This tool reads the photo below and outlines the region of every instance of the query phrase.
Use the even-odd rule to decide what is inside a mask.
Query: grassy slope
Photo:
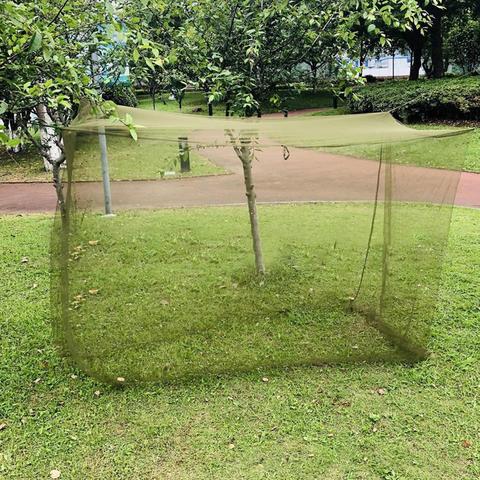
[[[434,355],[425,362],[412,366],[378,364],[264,370],[222,377],[210,376],[189,382],[118,389],[100,384],[75,371],[58,358],[51,345],[48,302],[48,235],[51,219],[37,216],[1,218],[3,298],[1,309],[0,366],[0,422],[8,425],[0,433],[0,478],[25,479],[47,478],[50,469],[59,468],[64,479],[229,479],[276,478],[297,480],[317,478],[340,479],[477,479],[480,474],[480,418],[478,390],[480,383],[479,353],[480,295],[478,278],[480,251],[478,236],[480,217],[477,211],[456,209],[442,294],[442,304],[431,345]],[[27,255],[28,263],[20,262]]]
[[[443,168],[456,170],[461,169],[468,172],[473,172],[480,173],[480,129],[477,128],[472,134],[467,137],[449,138],[437,141],[406,143],[397,147],[392,148],[393,155],[391,159],[393,162],[402,164],[405,163],[434,168]],[[330,148],[330,152],[362,158],[367,158],[376,160],[378,157],[378,146],[374,145],[359,145],[353,146]],[[434,129],[451,128],[447,126],[431,124],[427,125],[421,124],[408,125],[413,128],[423,129],[428,128]],[[464,161],[463,166],[460,162]]]

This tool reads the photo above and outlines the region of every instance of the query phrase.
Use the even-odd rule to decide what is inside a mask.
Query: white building
[[[410,72],[411,56],[403,54],[398,54],[393,56],[383,56],[376,58],[368,58],[365,62],[363,70],[363,76],[371,75],[371,76],[379,78],[387,78],[408,77]],[[425,73],[422,67],[420,70],[420,76],[425,75]]]

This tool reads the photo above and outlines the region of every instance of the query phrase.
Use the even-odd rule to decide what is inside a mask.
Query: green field
[[[1,308],[0,421],[0,478],[27,479],[48,478],[51,469],[61,469],[63,479],[258,479],[419,479],[476,479],[480,476],[479,346],[480,321],[478,272],[480,267],[479,212],[456,208],[440,295],[440,303],[429,348],[433,353],[426,361],[411,365],[386,362],[364,362],[354,353],[350,362],[308,366],[308,349],[317,341],[320,349],[351,345],[348,329],[338,337],[305,337],[314,333],[308,313],[320,298],[322,308],[327,295],[316,289],[318,278],[312,276],[320,259],[326,260],[325,284],[341,285],[327,266],[345,264],[352,260],[341,244],[313,251],[305,247],[318,245],[317,229],[343,212],[361,221],[368,216],[361,205],[349,207],[318,205],[318,218],[311,215],[315,206],[262,207],[261,214],[269,276],[262,287],[251,288],[251,256],[245,210],[229,208],[123,214],[114,219],[111,238],[87,223],[77,234],[99,243],[81,247],[73,270],[86,275],[97,272],[82,288],[99,288],[75,312],[81,319],[98,310],[96,337],[87,338],[96,356],[95,346],[104,344],[105,311],[128,307],[129,295],[143,305],[155,287],[162,307],[160,318],[200,306],[196,319],[202,319],[202,297],[214,314],[228,312],[227,321],[248,326],[247,330],[228,328],[226,342],[237,334],[219,370],[207,362],[211,352],[198,353],[198,375],[184,376],[180,368],[171,370],[169,382],[119,388],[94,381],[61,359],[52,346],[50,322],[48,240],[52,218],[37,216],[1,218],[3,298]],[[286,355],[273,365],[266,362],[253,369],[253,360],[245,355],[245,337],[256,325],[245,324],[249,311],[264,315],[267,310],[277,314],[275,331],[267,331],[265,317],[256,328],[260,333],[279,334],[269,345],[288,353],[304,353],[305,367],[294,366]],[[148,281],[139,289],[138,277],[127,278],[120,270],[138,266],[141,273],[163,274],[158,285]],[[334,304],[332,322],[321,326],[321,331],[331,333],[343,323]],[[113,282],[126,288],[113,300],[107,291],[112,271],[116,276]],[[190,270],[192,307],[187,303],[187,266]],[[202,332],[193,320],[194,331],[170,330],[176,336]],[[358,346],[375,344],[375,338],[360,335]],[[176,366],[188,366],[188,357],[176,359]],[[303,226],[301,231],[292,231],[293,221]],[[299,338],[306,343],[307,352],[298,347]],[[216,290],[196,290],[202,283]],[[277,298],[271,306],[259,300]],[[130,325],[127,311],[122,312],[125,322]],[[95,271],[87,261],[97,261]],[[116,351],[121,363],[126,357]],[[123,251],[118,245],[132,246]],[[287,219],[283,227],[278,218]],[[166,245],[158,241],[169,237]]]
[[[188,176],[195,176],[212,175],[226,173],[223,169],[213,164],[194,150],[190,150],[190,172],[181,173],[179,159],[179,148],[177,144],[152,140],[136,141],[128,137],[121,137],[109,136],[107,140],[107,147],[109,154],[109,161],[110,177],[113,181],[120,180],[134,180],[170,178],[178,178]],[[29,181],[50,182],[52,174],[44,171],[41,159],[32,162],[35,153],[29,152],[14,158],[6,154],[0,161],[0,181]],[[97,138],[93,136],[86,136],[78,139],[75,154],[75,179],[84,181],[97,180],[101,179],[100,152]]]
[[[421,142],[407,142],[401,145],[391,147],[390,161],[397,164],[410,164],[433,168],[438,168],[480,173],[480,129],[477,128],[469,135]],[[353,145],[355,146],[337,147],[328,149],[329,152],[361,158],[378,160],[378,146],[374,145]],[[452,128],[444,125],[426,124],[415,124],[408,127],[420,129],[433,129]]]
[[[281,101],[281,107],[290,110],[295,110],[311,108],[328,108],[332,106],[333,100],[331,92],[320,90],[316,92],[308,91],[304,91],[296,95],[293,95],[287,91],[279,91],[278,94]],[[194,91],[187,91],[182,102],[182,112],[187,113],[196,113],[208,115],[208,106],[206,102],[206,97],[202,92]],[[163,94],[162,99],[156,98],[156,102],[155,109],[162,111],[180,112],[178,102],[169,98],[169,94]],[[145,95],[140,95],[139,100],[139,108],[153,109],[153,102],[151,96]],[[225,115],[225,104],[221,102],[217,102],[213,104],[213,111],[214,115]],[[278,112],[280,108],[276,108],[271,105],[265,105],[261,108],[263,113]]]

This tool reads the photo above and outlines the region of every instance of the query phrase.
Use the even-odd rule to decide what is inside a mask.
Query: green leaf
[[[145,62],[149,68],[153,71],[155,71],[155,67],[150,58],[146,57],[148,58],[145,58]]]
[[[375,29],[376,31],[376,25],[374,24],[370,24],[367,29],[368,33],[370,33],[374,31]]]
[[[43,50],[43,57],[46,62],[47,62],[51,59],[52,53],[51,49],[46,47]]]
[[[135,127],[133,126],[129,126],[129,132],[134,141],[137,141],[138,139],[138,135]]]
[[[4,101],[1,101],[0,104],[0,114],[2,114],[6,112],[8,108],[8,104]]]
[[[140,55],[138,49],[135,49],[133,52],[133,53],[132,57],[134,62],[137,63],[139,59]]]
[[[30,53],[38,51],[41,47],[43,38],[41,33],[38,31],[36,31],[33,37],[30,45],[29,50]]]

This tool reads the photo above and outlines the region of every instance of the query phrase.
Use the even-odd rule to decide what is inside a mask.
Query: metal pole
[[[188,137],[178,137],[179,152],[181,172],[182,173],[190,172],[191,168],[190,165],[190,161],[188,141]]]
[[[111,193],[110,182],[109,169],[107,149],[107,143],[106,138],[105,131],[104,127],[99,127],[99,141],[101,152],[101,163],[103,186],[104,193],[104,197],[105,215],[113,215],[112,208]]]

